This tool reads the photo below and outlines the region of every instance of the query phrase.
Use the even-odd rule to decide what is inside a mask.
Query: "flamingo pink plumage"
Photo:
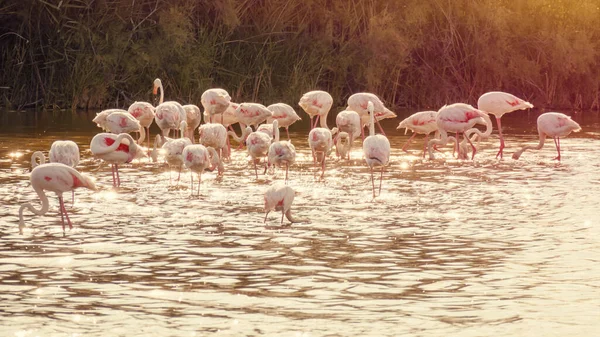
[[[24,226],[23,212],[26,208],[37,215],[43,215],[49,210],[49,203],[44,191],[51,191],[56,193],[59,200],[63,231],[65,230],[65,216],[70,229],[72,225],[64,204],[62,193],[81,187],[96,190],[95,184],[91,178],[78,172],[78,171],[71,167],[61,163],[49,163],[40,165],[33,169],[30,178],[31,185],[40,198],[42,205],[41,210],[36,210],[30,203],[26,203],[21,206],[19,210],[19,231],[22,235]]]
[[[268,118],[272,116],[272,112],[263,105],[258,103],[252,103],[244,102],[239,105],[235,112],[235,115],[241,125],[243,130],[247,126],[255,126],[256,129],[259,124],[263,122]]]
[[[113,186],[120,186],[120,181],[118,169],[118,164],[128,163],[136,158],[145,156],[141,150],[136,144],[132,137],[128,134],[124,133],[117,135],[109,133],[100,133],[94,136],[90,144],[90,149],[93,155],[111,164],[113,176]]]
[[[181,122],[186,120],[187,116],[185,111],[180,103],[175,101],[170,101],[164,102],[164,90],[161,79],[157,78],[154,82],[153,89],[153,94],[156,95],[160,89],[160,96],[159,103],[155,109],[155,120],[162,132],[162,136],[169,137],[170,130],[178,131]],[[179,135],[182,137],[185,135],[181,134]]]
[[[559,161],[561,160],[560,147],[560,137],[564,137],[568,135],[572,132],[579,132],[581,129],[580,125],[568,116],[564,114],[556,112],[548,112],[539,116],[537,120],[537,126],[539,137],[539,143],[534,146],[530,145],[524,147],[512,155],[512,158],[516,160],[520,157],[523,152],[529,149],[533,149],[540,150],[543,146],[546,137],[552,137],[554,140],[558,155],[554,159]]]
[[[322,169],[321,180],[324,176],[326,158],[329,156],[333,146],[333,136],[337,134],[338,129],[329,130],[328,128],[317,127],[312,129],[309,133],[308,138],[308,142],[312,152],[313,158],[314,163],[320,163]]]
[[[374,182],[373,169],[376,165],[381,167],[381,172],[379,188],[379,194],[381,194],[381,189],[383,174],[386,166],[389,162],[390,152],[390,143],[386,136],[375,134],[374,123],[374,105],[370,100],[367,104],[367,109],[370,118],[369,127],[369,136],[364,139],[363,144],[363,150],[365,159],[371,173],[373,194],[373,199],[376,196]]]
[[[148,149],[150,146],[150,127],[155,118],[155,109],[153,105],[147,102],[138,102],[136,101],[130,105],[127,111],[131,115],[138,120],[141,126],[145,131],[140,133],[140,136],[138,140],[138,144],[142,144],[146,136],[148,140]]]
[[[183,150],[182,156],[186,167],[192,171],[197,173],[199,181],[198,184],[198,195],[200,194],[201,176],[205,170],[213,171],[217,167],[219,175],[223,175],[223,166],[217,152],[211,147],[206,147],[200,144],[187,145]],[[191,172],[191,190],[193,196],[193,173]]]
[[[364,140],[364,126],[368,126],[370,118],[370,114],[367,110],[368,102],[372,103],[374,107],[374,119],[384,137],[385,133],[379,122],[380,120],[390,118],[396,118],[396,114],[386,108],[380,98],[374,94],[362,92],[354,94],[349,97],[347,103],[348,105],[346,110],[356,111],[359,115],[361,119],[361,132]]]
[[[266,157],[273,138],[266,133],[258,131],[252,132],[251,128],[247,126],[246,131],[248,135],[245,140],[246,145],[248,153],[252,160],[254,166],[256,179],[258,179],[257,166],[257,162],[259,162],[260,158]],[[278,121],[274,120],[272,125],[276,126],[278,125]],[[265,158],[265,173],[267,168],[267,159]]]
[[[534,108],[532,104],[509,93],[503,92],[495,91],[484,93],[478,100],[478,109],[485,112],[495,115],[500,139],[500,147],[496,157],[500,156],[502,158],[505,145],[501,125],[501,117],[507,113],[518,110],[524,110],[530,108]]]
[[[315,128],[320,119],[320,126],[327,129],[327,117],[330,110],[333,104],[333,98],[327,91],[316,90],[305,93],[301,98],[298,104],[310,117],[310,124],[311,129]],[[316,118],[313,125],[313,119],[316,115]]]
[[[205,123],[214,123],[219,122],[214,120],[214,115],[220,115],[220,122],[223,123],[224,119],[223,113],[229,108],[230,104],[231,98],[227,91],[223,89],[219,88],[214,88],[206,90],[202,95],[201,98],[201,103],[203,107],[205,112],[207,112],[209,116],[207,121],[205,117]]]
[[[264,223],[266,223],[268,214],[273,210],[282,212],[281,223],[282,225],[284,215],[292,223],[301,221],[298,219],[294,219],[291,213],[291,208],[295,195],[294,189],[289,186],[285,185],[280,182],[276,182],[267,188],[264,194],[264,208],[265,214]]]
[[[437,122],[436,124],[437,111],[422,111],[411,115],[399,123],[397,129],[405,128],[405,132],[410,129],[413,133],[413,134],[402,148],[403,152],[408,152],[407,150],[408,146],[413,138],[418,134],[425,134],[425,140],[424,145],[423,156],[425,156],[425,153],[429,139],[429,134],[432,132],[436,132],[438,129]]]
[[[274,140],[269,147],[268,154],[267,152],[268,160],[268,165],[281,166],[286,166],[286,171],[285,182],[287,183],[288,178],[289,166],[295,163],[296,152],[293,144],[289,141],[280,141],[280,136],[279,129],[277,126],[274,130]],[[272,123],[276,124],[277,120]]]
[[[186,113],[186,118],[187,128],[185,131],[185,136],[191,140],[192,144],[195,143],[195,135],[194,135],[196,128],[198,128],[201,122],[202,118],[199,107],[193,104],[189,104],[187,105],[183,105],[183,108]]]
[[[273,120],[278,120],[279,127],[284,127],[286,130],[288,141],[290,140],[289,131],[289,126],[301,119],[290,105],[283,103],[275,103],[266,107],[272,112],[272,116],[268,117],[266,120],[267,123],[272,124]]]

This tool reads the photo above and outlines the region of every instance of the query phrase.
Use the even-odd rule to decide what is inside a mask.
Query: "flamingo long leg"
[[[256,179],[258,179],[257,169],[256,160],[257,159],[253,158],[253,162],[254,166]]]
[[[118,164],[115,164],[115,168],[117,181],[117,186],[120,187],[120,179],[118,167]]]
[[[286,163],[286,171],[285,182],[287,185],[288,175],[288,170],[289,166],[287,162]]]
[[[113,187],[116,187],[116,183],[115,170],[115,164],[111,164],[111,168],[113,181]]]
[[[381,132],[385,137],[386,135],[379,121],[380,120],[376,120],[376,122]]]
[[[72,207],[74,204],[74,190],[72,190]]]
[[[373,198],[375,198],[375,191],[374,182],[373,169],[374,168],[370,167],[370,171],[371,175],[372,184]]]
[[[59,199],[62,204],[62,208],[66,219],[70,229],[72,229],[72,224],[68,215],[68,213],[65,206],[64,201],[62,197],[59,198],[61,199]]]
[[[426,134],[425,139],[423,153],[423,158],[425,158],[425,154],[427,149],[427,145],[429,141],[429,134]]]
[[[63,198],[59,197],[59,210],[61,218],[61,222],[63,230],[64,231],[65,229],[64,216],[62,204],[62,199]]]
[[[456,132],[456,142],[455,146],[453,150],[453,156],[456,152],[457,156],[457,159],[460,159],[460,154],[459,137],[459,132]]]
[[[265,215],[264,222],[265,223],[266,223],[267,217],[270,211],[267,211]]]
[[[179,185],[181,170],[182,166],[179,166],[178,175],[177,181]]]
[[[285,213],[282,208],[282,215],[280,224],[282,225],[283,223],[284,215]]]
[[[560,161],[561,160],[560,151],[560,138],[558,137],[554,137],[554,140],[558,155],[556,158],[553,159]]]
[[[386,167],[382,166],[380,178],[379,191],[379,195],[381,194],[382,182],[383,175],[385,168]]]
[[[286,130],[288,141],[290,141],[289,128],[290,127],[286,127]]]
[[[199,181],[198,184],[198,197],[200,194],[201,178],[201,173],[199,173],[198,176]]]
[[[193,172],[190,172],[191,184],[190,188],[191,192],[191,195],[193,195]]]
[[[402,147],[402,151],[407,152],[407,148],[411,141],[416,135],[418,133],[414,133],[413,131],[413,134],[408,140],[406,144]]]
[[[463,132],[463,136],[466,140],[467,139],[468,142],[471,146],[473,151],[471,160],[473,160],[475,155],[477,151],[477,150],[473,143],[472,142],[469,137],[467,137]]]
[[[363,142],[365,138],[364,131],[364,126],[362,126],[361,129],[361,136]]]
[[[497,159],[499,155],[502,160],[503,154],[503,150],[505,146],[504,140],[502,132],[501,123],[501,119],[498,117],[496,117],[498,128],[500,140],[500,147],[498,152],[496,156]]]

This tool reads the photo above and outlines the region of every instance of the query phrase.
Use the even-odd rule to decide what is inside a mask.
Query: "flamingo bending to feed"
[[[243,129],[241,138],[236,136],[235,132],[231,131],[228,132],[226,128],[221,124],[217,123],[207,123],[209,124],[204,124],[199,127],[200,139],[200,144],[201,144],[207,147],[212,147],[218,152],[221,159],[230,157],[230,152],[227,146],[228,135],[232,135],[237,141],[242,142],[247,137],[248,133],[247,129]]]
[[[478,100],[478,109],[485,112],[492,114],[496,117],[500,140],[500,147],[496,157],[500,156],[502,158],[505,145],[501,127],[501,118],[504,114],[518,110],[524,110],[530,108],[534,108],[532,104],[509,93],[503,92],[496,91],[484,93]]]
[[[370,115],[367,110],[368,102],[371,102],[374,106],[374,119],[384,137],[385,133],[379,122],[380,120],[388,118],[397,118],[396,114],[386,108],[381,100],[375,94],[369,93],[357,93],[350,96],[347,101],[348,105],[346,110],[356,111],[359,115],[361,119],[361,134],[364,140],[364,127],[369,125]]]
[[[488,114],[475,108],[470,105],[462,103],[454,103],[456,104],[446,105],[439,110],[436,119],[436,123],[441,136],[441,139],[433,139],[428,142],[428,150],[430,159],[435,159],[431,148],[435,145],[445,145],[451,140],[448,136],[448,132],[456,133],[455,146],[455,150],[458,154],[459,159],[461,156],[461,150],[459,134],[464,133],[465,140],[470,144],[473,150],[472,160],[477,150],[468,136],[472,133],[476,133],[483,139],[488,138],[492,131],[492,124]],[[477,129],[472,127],[476,124],[480,123],[483,119],[486,125],[486,130],[483,134]]]
[[[235,112],[236,117],[241,125],[243,130],[247,125],[258,127],[258,123],[259,124],[265,121],[268,117],[272,116],[271,111],[261,104],[257,103],[241,103],[238,107]]]
[[[322,169],[321,180],[324,176],[325,166],[325,162],[327,157],[330,153],[333,146],[333,136],[337,134],[338,128],[331,129],[318,127],[313,129],[309,132],[308,139],[309,145],[311,149],[314,163],[320,163]]]
[[[192,171],[197,173],[199,181],[198,184],[198,196],[200,193],[201,177],[202,173],[206,170],[212,171],[216,168],[218,168],[218,174],[222,176],[224,169],[222,163],[215,149],[199,144],[187,145],[183,150],[182,156],[186,167]],[[191,172],[191,190],[193,196],[193,173]]]
[[[257,166],[257,162],[260,162],[260,158],[261,158],[266,157],[270,146],[273,139],[267,133],[258,131],[252,132],[251,128],[247,126],[246,131],[248,134],[245,141],[248,153],[252,160],[254,166],[256,179],[258,179]],[[278,121],[274,120],[272,125],[276,126],[278,125]],[[265,158],[265,173],[267,169],[267,159]]]
[[[266,223],[268,214],[273,210],[282,212],[281,223],[282,225],[284,214],[291,223],[300,222],[303,220],[294,219],[291,213],[291,206],[296,193],[292,187],[276,182],[267,188],[264,194],[264,200],[265,204],[264,209],[265,213],[264,223]]]
[[[188,104],[183,106],[183,108],[186,113],[186,118],[187,128],[185,131],[185,136],[191,140],[192,144],[195,143],[195,139],[194,133],[196,128],[198,128],[201,122],[202,115],[198,106],[192,104]]]
[[[373,199],[376,195],[375,190],[373,169],[376,165],[381,167],[381,171],[379,189],[379,194],[381,194],[382,179],[385,167],[389,162],[390,152],[390,143],[386,136],[375,134],[374,123],[375,118],[374,117],[374,105],[370,100],[367,104],[367,110],[370,116],[369,129],[369,136],[364,139],[363,144],[363,150],[365,159],[371,173],[373,193]]]
[[[134,158],[144,157],[145,155],[142,151],[136,144],[132,137],[128,134],[124,133],[118,135],[107,133],[100,133],[94,136],[90,144],[90,149],[93,155],[111,164],[112,170],[113,184],[114,188],[120,186],[120,179],[117,165],[131,162]]]
[[[59,201],[59,205],[63,231],[65,230],[65,216],[70,229],[72,225],[65,207],[62,195],[65,192],[81,187],[87,188],[95,191],[96,187],[92,179],[85,175],[81,174],[73,168],[61,163],[50,163],[36,166],[32,172],[30,178],[31,185],[41,200],[42,206],[40,210],[35,209],[29,202],[22,205],[19,210],[19,233],[23,234],[24,223],[23,212],[26,208],[37,215],[43,215],[48,211],[49,207],[48,199],[44,191],[51,191],[57,194]]]
[[[107,124],[107,120],[106,120],[109,115],[116,112],[127,112],[126,110],[120,109],[106,109],[96,114],[96,115],[92,121],[97,124],[97,126],[101,128],[103,131],[107,131],[112,132],[108,129]]]
[[[182,166],[184,165],[184,160],[183,151],[185,147],[192,144],[191,140],[186,137],[183,137],[175,139],[170,139],[164,142],[162,146],[165,155],[165,159],[170,168],[174,166],[178,168],[178,176],[177,180],[179,183]],[[181,134],[185,133],[185,130],[187,130],[187,124],[184,120],[180,125]],[[169,170],[170,180],[171,184],[171,174]]]
[[[537,120],[537,126],[539,137],[539,143],[536,145],[531,145],[525,146],[517,152],[513,154],[512,158],[516,160],[520,158],[521,154],[528,149],[532,149],[539,150],[543,147],[546,137],[552,137],[554,140],[558,155],[555,160],[561,161],[560,146],[560,137],[565,137],[572,132],[579,132],[581,129],[580,125],[568,116],[564,114],[556,112],[548,112],[539,116]]]
[[[58,140],[52,143],[49,153],[49,161],[52,163],[61,163],[74,168],[79,164],[80,158],[80,154],[78,145],[74,142],[69,140],[63,141]],[[38,167],[37,160],[40,160],[40,165],[45,164],[46,159],[44,155],[41,151],[37,151],[32,154],[31,161],[32,168]],[[72,191],[72,203],[74,203],[74,191]]]
[[[275,103],[266,107],[272,112],[272,116],[267,118],[266,122],[270,124],[275,120],[278,120],[279,127],[284,127],[286,130],[288,141],[290,140],[289,131],[289,126],[301,119],[290,105],[283,103]]]
[[[147,102],[137,102],[137,101],[130,105],[127,111],[130,114],[138,120],[141,126],[145,131],[140,133],[140,136],[137,142],[141,145],[147,136],[148,142],[147,148],[150,148],[150,127],[155,118],[155,109],[153,105]]]
[[[333,99],[331,95],[325,91],[318,90],[305,93],[301,98],[298,104],[310,117],[311,130],[316,126],[318,121],[320,120],[320,126],[327,129],[327,117],[330,110],[333,104]],[[316,115],[316,118],[313,125],[313,119]]]
[[[274,140],[269,147],[268,154],[268,166],[272,165],[279,166],[285,165],[286,171],[285,181],[287,184],[288,176],[289,166],[295,162],[296,153],[294,145],[289,141],[280,141],[280,136],[279,129],[277,126],[274,130]],[[277,120],[272,123],[277,123]]]
[[[336,138],[336,150],[337,154],[344,158],[346,153],[348,154],[348,161],[350,158],[350,153],[352,145],[354,141],[361,133],[361,119],[359,115],[356,111],[349,110],[345,110],[338,113],[336,117],[336,125],[339,131],[344,133],[349,136],[348,141],[348,148],[344,155],[340,153],[337,144],[339,137]]]
[[[160,89],[160,96],[159,103],[155,109],[155,120],[162,132],[163,136],[168,137],[171,130],[177,131],[179,130],[179,126],[182,121],[186,121],[187,116],[185,111],[180,103],[175,101],[170,101],[164,102],[164,89],[161,80],[158,78],[154,80],[153,93],[155,96]],[[181,134],[182,138],[185,135]]]
[[[215,122],[213,116],[217,115],[221,115],[221,124],[224,120],[223,114],[228,108],[230,104],[231,98],[227,91],[223,89],[217,88],[207,89],[202,95],[201,98],[201,103],[203,107],[205,112],[208,112],[209,117],[208,122],[212,123]],[[207,121],[205,118],[205,124]]]
[[[336,151],[341,158],[343,159],[347,157],[348,161],[350,158],[351,143],[350,140],[351,138],[347,132],[342,131],[337,134],[335,145],[336,143]]]
[[[422,111],[411,115],[399,123],[397,129],[405,128],[405,134],[409,129],[413,131],[413,135],[409,139],[406,144],[402,147],[402,151],[407,152],[407,149],[412,139],[418,134],[425,134],[425,139],[423,153],[424,158],[429,138],[429,134],[432,132],[437,132],[438,128],[436,120],[438,112],[436,111]]]

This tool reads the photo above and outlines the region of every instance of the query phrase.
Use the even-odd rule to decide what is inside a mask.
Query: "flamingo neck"
[[[39,165],[41,165],[45,164],[46,159],[44,155],[41,151],[37,151],[33,153],[31,159],[31,165],[33,169]],[[37,161],[38,159],[40,163],[38,165]]]
[[[161,81],[159,86],[160,94],[159,105],[163,103],[164,99],[164,91],[163,86]]]
[[[36,210],[31,203],[26,203],[22,205],[19,210],[19,231],[22,235],[24,226],[25,226],[23,216],[23,210],[27,209],[36,215],[42,215],[47,212],[49,208],[49,204],[48,199],[43,189],[39,187],[34,185],[34,190],[38,195],[41,201],[42,205],[40,210]]]
[[[369,136],[373,136],[375,135],[374,120],[374,111],[373,111],[369,113],[370,117],[369,128]]]

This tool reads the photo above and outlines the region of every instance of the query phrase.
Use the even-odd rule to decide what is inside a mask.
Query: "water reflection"
[[[256,179],[243,152],[235,152],[222,180],[213,173],[204,173],[200,197],[190,197],[189,172],[184,172],[178,185],[170,185],[167,167],[142,160],[124,168],[121,177],[123,188],[112,189],[109,166],[100,167],[87,151],[95,129],[86,115],[51,114],[38,116],[37,124],[29,114],[19,114],[18,125],[8,130],[4,122],[0,139],[0,197],[4,206],[0,211],[0,294],[3,312],[0,335],[105,335],[107,330],[116,335],[200,336],[218,332],[227,335],[329,335],[392,336],[407,334],[488,336],[492,334],[523,335],[535,329],[545,336],[592,335],[599,329],[600,288],[596,264],[600,257],[597,203],[600,193],[597,172],[600,160],[593,154],[598,140],[599,120],[580,115],[583,131],[560,142],[565,151],[562,163],[552,162],[554,147],[548,146],[517,161],[493,159],[497,150],[497,137],[484,143],[474,162],[446,159],[431,161],[420,159],[421,143],[412,145],[412,156],[398,150],[409,137],[395,131],[395,122],[384,123],[393,147],[390,169],[386,172],[381,196],[372,201],[369,172],[356,145],[350,162],[328,162],[325,180],[318,179],[319,169],[312,166],[304,130],[293,132],[299,163],[290,170],[290,183],[298,192],[293,207],[296,214],[311,221],[287,226],[262,223],[262,192],[272,181],[283,179],[283,170]],[[74,204],[66,203],[75,227],[62,236],[56,197],[50,196],[50,211],[45,217],[26,216],[26,235],[18,235],[17,216],[19,204],[36,199],[28,181],[29,157],[34,150],[48,150],[54,139],[75,139],[83,153],[79,170],[95,177],[101,191],[77,190]],[[503,118],[508,154],[522,144],[535,139],[535,115],[522,114],[523,119]],[[19,158],[9,153],[22,152]]]

